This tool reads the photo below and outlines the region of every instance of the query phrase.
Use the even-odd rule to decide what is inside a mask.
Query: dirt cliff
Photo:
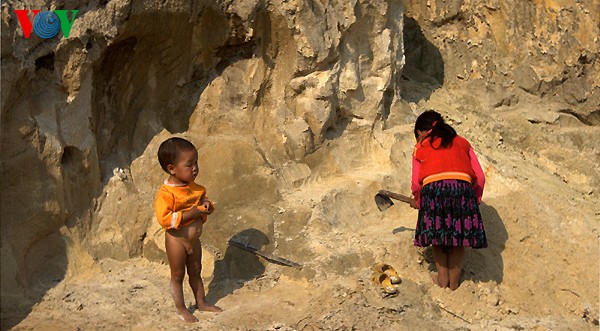
[[[316,329],[421,329],[518,330],[597,329],[599,307],[600,152],[597,143],[600,132],[599,2],[595,0],[567,1],[394,0],[382,1],[136,1],[7,1],[2,3],[1,182],[1,292],[2,330],[199,329],[307,330]],[[490,248],[468,251],[460,288],[450,293],[431,283],[432,252],[411,245],[417,212],[400,203],[381,213],[372,200],[378,189],[409,193],[410,159],[414,142],[412,127],[417,115],[427,109],[436,109],[474,146],[488,179],[481,208]],[[173,135],[188,137],[199,149],[201,172],[198,179],[218,205],[203,233],[203,272],[208,298],[226,310],[218,315],[196,313],[201,323],[187,326],[177,320],[167,288],[168,275],[163,238],[152,211],[153,198],[164,177],[155,156],[159,143]],[[25,38],[14,9],[79,9],[69,36]],[[402,278],[399,297],[384,299],[370,278],[370,267],[379,260],[395,266]],[[301,270],[278,265],[226,244],[231,237],[304,265]]]

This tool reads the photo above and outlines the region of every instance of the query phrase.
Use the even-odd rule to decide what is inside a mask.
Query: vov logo
[[[24,37],[27,39],[30,37],[32,29],[39,37],[46,39],[52,38],[58,34],[59,29],[61,30],[65,38],[68,38],[77,14],[79,10],[71,10],[71,20],[68,19],[67,14],[68,10],[41,11],[39,10],[14,10],[22,29]],[[30,21],[29,14],[31,12],[33,13],[33,17]]]

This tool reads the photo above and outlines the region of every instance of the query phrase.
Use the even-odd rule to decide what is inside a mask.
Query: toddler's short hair
[[[189,141],[185,139],[177,137],[173,137],[168,139],[162,143],[159,147],[158,152],[158,159],[160,164],[162,168],[165,172],[169,173],[167,166],[170,164],[176,164],[178,160],[180,153],[184,151],[196,150],[196,147]]]

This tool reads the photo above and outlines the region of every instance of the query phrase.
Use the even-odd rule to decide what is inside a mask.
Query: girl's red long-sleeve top
[[[439,180],[450,179],[455,179],[464,180],[470,182],[473,186],[478,203],[480,203],[482,198],[485,181],[485,177],[480,164],[469,142],[465,139],[457,135],[453,140],[451,146],[446,148],[438,148],[441,142],[441,138],[437,138],[432,142],[427,138],[416,144],[412,161],[412,181],[411,189],[417,203],[419,204],[421,188],[428,183]]]

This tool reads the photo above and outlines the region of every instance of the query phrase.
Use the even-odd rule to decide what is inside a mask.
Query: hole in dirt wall
[[[444,61],[439,49],[426,38],[418,22],[414,19],[404,15],[404,22],[403,35],[405,54],[405,64],[402,71],[402,86],[401,93],[402,99],[412,102],[418,102],[424,99],[428,99],[434,91],[443,85],[445,76],[444,69]]]
[[[127,168],[133,159],[142,154],[150,140],[164,128],[173,133],[187,131],[189,120],[203,90],[214,76],[214,67],[217,61],[214,54],[215,47],[225,42],[229,35],[228,22],[221,12],[206,8],[201,16],[193,20],[186,13],[149,13],[132,17],[118,40],[106,48],[94,68],[92,112],[101,170],[104,182],[111,177],[114,167]]]

